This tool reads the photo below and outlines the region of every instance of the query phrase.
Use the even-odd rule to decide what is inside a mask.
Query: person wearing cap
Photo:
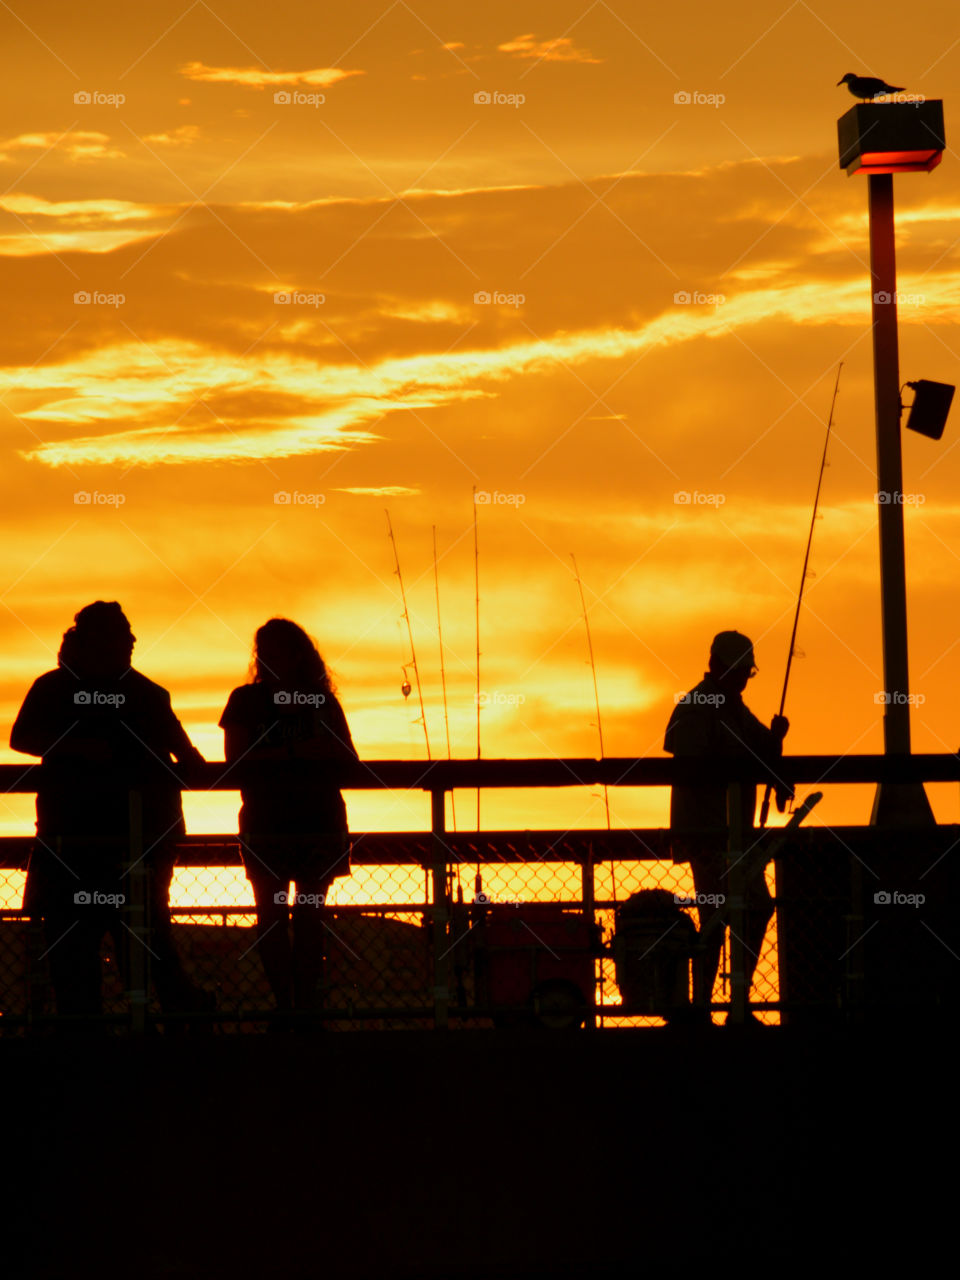
[[[130,897],[129,792],[135,788],[141,797],[143,863],[146,870],[153,980],[163,1012],[210,1011],[214,997],[194,985],[183,969],[173,939],[169,897],[178,841],[185,832],[180,787],[171,762],[191,767],[204,763],[173,711],[169,693],[130,666],[135,637],[119,603],[97,601],[80,610],[61,641],[57,668],[38,677],[28,692],[11,731],[11,748],[43,759],[37,794],[37,839],[32,852],[24,898],[24,913],[43,917],[49,967],[59,1014],[95,1017],[102,1013],[100,946],[105,933],[111,933],[119,961],[133,943],[120,911]]]
[[[743,690],[757,671],[751,639],[737,631],[724,631],[715,636],[710,651],[709,668],[696,688],[678,697],[665,734],[665,750],[678,758],[754,761],[761,776],[775,787],[778,807],[781,811],[792,790],[776,773],[789,723],[785,717],[776,715],[768,728],[743,704]],[[694,972],[694,1005],[703,1010],[710,1002],[723,944],[726,915],[723,901],[730,896],[727,872],[727,783],[722,782],[703,784],[674,784],[671,793],[671,842],[674,862],[690,863],[698,900],[700,931],[705,938],[705,949]],[[762,872],[750,878],[745,887],[745,925],[746,979],[748,992],[774,907]],[[752,830],[756,804],[756,784],[744,784],[741,788],[743,829]]]

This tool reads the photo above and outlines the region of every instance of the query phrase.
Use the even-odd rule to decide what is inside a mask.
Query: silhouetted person
[[[330,764],[358,759],[347,723],[324,662],[311,638],[294,622],[274,617],[256,632],[250,682],[232,691],[220,721],[225,733],[225,759],[238,765],[242,797],[239,824],[244,863],[256,900],[259,953],[279,1012],[272,1026],[283,1031],[290,1023],[290,1013],[318,1013],[318,985],[323,967],[323,905],[334,878],[350,874],[348,832],[345,806],[338,786],[330,780]],[[291,904],[293,939],[288,930]],[[289,897],[291,880],[297,892]]]
[[[62,640],[57,669],[40,676],[30,688],[11,731],[11,748],[43,759],[37,794],[37,839],[31,857],[24,899],[24,912],[43,916],[47,949],[58,1014],[96,1015],[102,1012],[100,947],[104,934],[110,931],[121,966],[130,946],[140,945],[123,926],[122,903],[130,900],[129,792],[136,787],[142,794],[142,847],[153,980],[164,1012],[189,1012],[212,1007],[213,997],[187,979],[173,941],[169,896],[178,840],[185,833],[180,787],[170,768],[172,760],[188,766],[204,763],[172,710],[169,693],[130,666],[135,637],[119,603],[98,601],[80,610]]]
[[[664,748],[678,758],[751,761],[776,787],[778,808],[792,792],[774,772],[789,725],[786,717],[774,716],[769,730],[748,710],[741,697],[748,681],[756,672],[752,641],[734,630],[718,633],[711,646],[708,672],[695,688],[678,700],[667,727]],[[671,797],[672,852],[675,862],[690,862],[697,896],[730,898],[730,885],[726,865],[727,835],[727,783],[673,786]],[[710,1001],[722,949],[728,903],[697,903],[705,950],[695,968],[694,1003],[702,1010]],[[745,924],[746,980],[748,993],[773,907],[762,870],[748,876],[745,888]],[[742,824],[750,841],[756,804],[756,785],[742,784]]]

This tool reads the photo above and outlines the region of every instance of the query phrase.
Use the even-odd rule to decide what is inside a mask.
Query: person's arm
[[[285,747],[272,747],[258,744],[248,712],[249,706],[237,689],[231,695],[219,723],[224,732],[224,753],[227,764],[241,760],[254,762],[286,759],[289,753]]]
[[[715,713],[709,709],[680,701],[675,707],[668,724],[665,736],[664,749],[675,756],[706,756],[714,753],[716,749],[714,726]]]
[[[13,750],[22,753],[42,757],[49,749],[58,736],[40,687],[39,682],[35,682],[28,691],[11,730],[10,745]]]
[[[179,764],[189,766],[201,765],[206,763],[202,754],[191,741],[181,722],[174,712],[168,694],[165,707],[166,729],[166,744],[170,753]]]
[[[315,725],[316,732],[309,738],[293,744],[290,754],[301,758],[348,762],[357,761],[358,755],[343,710],[338,700],[332,695],[327,695],[327,699]]]
[[[98,737],[84,736],[75,732],[81,717],[65,714],[63,701],[49,686],[49,681],[42,677],[31,686],[11,730],[10,747],[17,752],[47,758],[73,758],[95,763],[106,763],[114,760],[114,754],[108,744]]]

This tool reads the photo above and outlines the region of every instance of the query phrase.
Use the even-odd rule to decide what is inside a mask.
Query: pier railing
[[[625,952],[615,946],[615,914],[632,892],[657,887],[678,899],[677,914],[699,919],[688,866],[673,863],[669,830],[448,831],[447,795],[471,790],[607,787],[667,787],[675,783],[725,783],[734,814],[740,787],[759,781],[748,765],[637,758],[411,762],[380,761],[330,767],[330,776],[345,791],[416,791],[430,796],[431,828],[427,832],[353,834],[351,879],[337,881],[323,912],[327,940],[322,1017],[325,1026],[605,1026],[679,1019],[687,992],[664,993],[677,954],[654,935],[628,958],[647,983],[639,999],[617,987]],[[756,1012],[764,1021],[859,1020],[909,1007],[942,1014],[954,1006],[960,966],[955,910],[960,829],[952,826],[887,829],[822,825],[798,830],[776,853],[772,886],[777,910],[750,991],[745,982],[743,855],[755,844],[777,839],[777,831],[729,831],[729,945],[711,1005],[736,1024]],[[217,1023],[224,1031],[262,1027],[272,1005],[254,941],[254,911],[243,877],[237,835],[190,836],[179,845],[174,936],[194,981],[217,997],[215,1010],[160,1011],[151,993],[151,938],[139,794],[132,790],[124,877],[130,888],[119,911],[125,963],[105,945],[104,1022],[141,1033],[158,1021],[169,1028]],[[0,921],[0,1026],[9,1033],[57,1027],[46,958],[55,942],[17,900],[34,839],[19,835],[0,840],[0,887],[9,890]],[[957,755],[797,756],[783,758],[782,775],[799,789],[858,783],[960,782]],[[184,790],[237,791],[244,777],[242,768],[213,763],[179,780]],[[35,792],[41,765],[0,765],[0,791]]]

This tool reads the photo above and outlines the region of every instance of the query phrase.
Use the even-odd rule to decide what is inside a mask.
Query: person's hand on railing
[[[180,767],[186,789],[200,788],[202,784],[202,769],[207,763],[201,752],[190,744],[189,750],[185,750],[177,756],[177,762]]]

